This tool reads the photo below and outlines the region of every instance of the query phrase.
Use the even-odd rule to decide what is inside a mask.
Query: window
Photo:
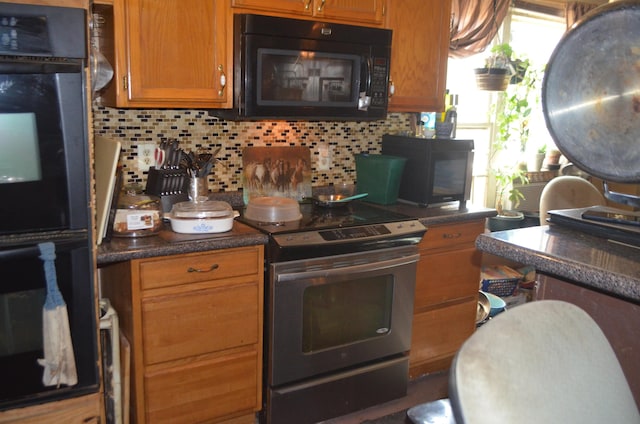
[[[457,138],[473,139],[475,144],[474,176],[471,203],[493,207],[495,194],[488,188],[493,187],[493,182],[489,180],[489,160],[491,153],[490,148],[495,132],[495,110],[498,106],[499,97],[496,92],[477,90],[473,69],[483,66],[486,54],[482,53],[465,59],[449,59],[447,80],[449,92],[458,95],[457,116]],[[499,43],[497,39],[508,40],[517,56],[529,58],[531,66],[541,69],[547,62],[557,44],[565,31],[564,19],[554,16],[530,12],[513,7],[505,20],[498,36],[494,42]],[[534,149],[543,145],[553,149],[553,142],[546,128],[540,102],[531,114],[530,125],[530,143]]]

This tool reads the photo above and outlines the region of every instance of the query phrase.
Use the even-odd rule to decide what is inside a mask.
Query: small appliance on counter
[[[474,156],[474,140],[430,139],[408,136],[387,134],[382,137],[382,154],[403,157],[407,159],[400,183],[398,201],[426,207],[431,205],[458,201],[460,209],[466,208],[466,201],[470,199],[473,160]]]

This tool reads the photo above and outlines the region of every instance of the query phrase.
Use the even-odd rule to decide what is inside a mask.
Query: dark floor
[[[410,408],[419,404],[448,397],[448,372],[441,372],[427,375],[414,380],[409,383],[407,396],[402,398],[344,416],[330,420],[324,421],[323,424],[359,424],[363,423],[370,424],[404,424],[410,422],[405,420],[405,414],[401,411],[405,411]]]

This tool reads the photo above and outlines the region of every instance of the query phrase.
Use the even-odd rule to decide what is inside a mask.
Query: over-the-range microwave
[[[470,197],[472,181],[472,172],[474,153],[474,140],[430,139],[397,135],[383,135],[382,144],[382,154],[407,158],[401,179],[398,196],[398,201],[422,206],[426,206],[459,201],[459,209],[464,209]]]
[[[354,121],[384,119],[387,113],[390,57],[392,32],[384,29],[248,14],[237,14],[234,18],[234,104],[232,110],[210,110],[210,115],[228,119],[282,119],[287,120],[306,119],[350,120]]]

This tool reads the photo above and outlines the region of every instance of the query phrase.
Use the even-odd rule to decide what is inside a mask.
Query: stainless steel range
[[[364,202],[353,202],[343,208],[329,209],[307,204],[301,204],[302,220],[282,224],[267,224],[249,220],[241,215],[238,220],[270,234],[267,252],[265,302],[265,363],[264,402],[261,421],[268,423],[315,423],[407,395],[408,353],[410,347],[416,267],[419,258],[417,245],[427,229],[418,221]]]

